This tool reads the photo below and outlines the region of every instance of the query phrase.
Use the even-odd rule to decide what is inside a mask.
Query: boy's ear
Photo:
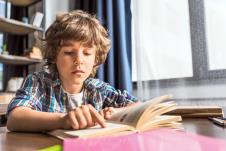
[[[94,66],[92,67],[97,67],[101,65],[96,59]]]
[[[93,67],[99,66],[98,65],[98,61],[96,56],[95,58],[95,62]]]
[[[99,64],[97,59],[95,59],[95,64],[94,62],[93,68],[95,68],[99,66],[101,64]]]

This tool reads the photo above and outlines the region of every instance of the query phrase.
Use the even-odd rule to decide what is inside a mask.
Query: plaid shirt
[[[68,98],[67,93],[65,93],[61,85],[59,77],[57,73],[49,73],[45,71],[36,72],[28,76],[25,80],[21,88],[17,91],[16,95],[11,102],[8,107],[8,113],[16,107],[21,106],[26,106],[38,111],[51,112],[67,112],[68,108],[67,106]],[[108,84],[98,79],[89,78],[84,82],[83,89],[83,99],[82,97],[83,104],[91,104],[99,111],[105,107],[121,107],[126,106],[131,103],[138,101],[134,96],[130,95],[125,91],[116,90]]]

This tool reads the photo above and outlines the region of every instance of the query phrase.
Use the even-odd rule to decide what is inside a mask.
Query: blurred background
[[[112,41],[112,47],[108,56],[106,63],[100,67],[97,77],[122,90],[126,89],[143,101],[150,99],[156,96],[171,93],[178,104],[187,105],[218,105],[226,108],[226,33],[226,0],[172,0],[131,0],[33,0],[28,4],[16,4],[20,1],[7,0],[0,0],[0,19],[16,20],[34,26],[33,30],[44,32],[54,20],[57,13],[80,9],[96,15],[103,25],[108,29],[110,37]],[[7,51],[8,55],[23,56],[25,52],[34,51],[33,48],[36,44],[34,31],[17,35],[14,30],[6,31],[2,27],[5,22],[0,20],[0,42],[1,52]],[[24,78],[27,74],[43,69],[39,62],[29,63],[21,65],[6,63],[0,59],[0,87],[3,92],[14,91],[14,89],[7,89],[8,81],[13,78]],[[34,24],[34,18],[38,19],[40,25]],[[37,12],[42,13],[43,17],[37,16]]]

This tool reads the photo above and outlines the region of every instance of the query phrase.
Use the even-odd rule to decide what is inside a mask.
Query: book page
[[[136,128],[139,129],[139,127],[148,122],[157,116],[161,115],[165,113],[175,109],[176,105],[176,103],[174,102],[169,101],[171,102],[165,102],[153,105],[154,106],[150,108],[144,112],[137,123]]]
[[[165,95],[163,96],[157,97],[151,100],[145,102],[138,105],[133,106],[125,108],[125,109],[118,112],[114,114],[113,115],[113,116],[108,120],[112,122],[126,124],[135,127],[139,120],[141,116],[144,112],[145,110],[149,110],[147,109],[156,106],[154,105],[163,101],[171,99],[171,95]]]
[[[181,116],[176,116],[160,115],[162,116],[157,116],[148,121],[139,127],[138,129],[142,131],[148,130],[153,128],[168,127],[172,127],[176,126],[175,127],[179,125],[181,126],[181,123],[177,123],[182,120]]]
[[[101,136],[105,136],[114,135],[121,132],[126,131],[133,131],[134,129],[134,128],[127,125],[125,125],[113,123],[108,122],[107,124],[106,122],[106,126],[107,127],[103,128],[99,125],[85,129],[75,130],[65,130],[61,129],[57,130],[54,130],[50,132],[47,133],[51,135],[52,135],[61,139],[70,138],[68,137],[73,137],[78,138],[76,137],[84,138],[88,138]]]

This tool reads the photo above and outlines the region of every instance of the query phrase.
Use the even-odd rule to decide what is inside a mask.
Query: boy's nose
[[[74,65],[79,65],[83,63],[80,61],[75,60],[74,63]]]
[[[84,63],[83,62],[83,57],[78,55],[77,55],[74,60],[74,64],[77,65]]]

